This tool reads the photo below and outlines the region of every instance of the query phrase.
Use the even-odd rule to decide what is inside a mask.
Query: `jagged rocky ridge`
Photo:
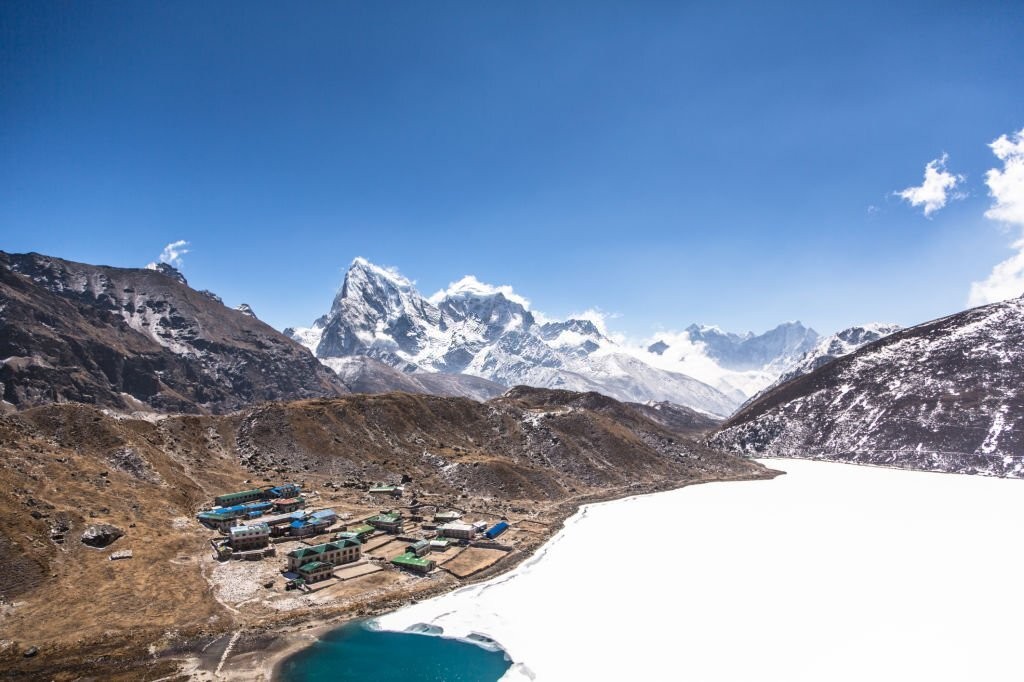
[[[523,385],[581,391],[595,391],[631,402],[668,401],[720,416],[728,415],[741,401],[684,374],[656,368],[624,352],[589,320],[577,319],[540,323],[518,296],[468,277],[429,299],[421,295],[407,278],[358,258],[353,262],[329,313],[307,328],[284,331],[311,350],[326,364],[342,372],[347,359],[362,354],[407,373],[422,372],[477,376],[504,386]]]
[[[730,418],[709,442],[712,446],[752,456],[827,459],[927,470],[1024,477],[1024,398],[1021,386],[1024,379],[1024,299],[1015,299],[969,310],[894,333],[761,394]]]
[[[0,380],[5,404],[19,409],[53,402],[92,403],[121,411],[226,412],[266,400],[284,400],[341,395],[348,391],[338,377],[315,360],[304,348],[254,317],[250,311],[228,309],[214,294],[192,290],[178,270],[163,264],[151,269],[130,269],[88,265],[36,254],[0,254]]]

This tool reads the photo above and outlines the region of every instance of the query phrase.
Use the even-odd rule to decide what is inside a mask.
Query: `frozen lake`
[[[1024,481],[912,472],[797,460],[770,460],[766,465],[789,473],[772,481],[709,484],[586,507],[537,554],[510,574],[378,618],[383,629],[401,630],[416,623],[433,623],[455,638],[483,632],[501,643],[516,664],[502,679],[556,681],[576,679],[723,680],[1021,680],[1020,646],[1024,636]]]

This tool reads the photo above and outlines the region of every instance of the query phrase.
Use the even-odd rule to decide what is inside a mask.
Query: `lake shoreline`
[[[600,678],[662,679],[683,654],[695,679],[716,680],[754,679],[819,680],[907,679],[962,680],[967,670],[989,670],[973,679],[1009,680],[1016,667],[1012,655],[1021,632],[1018,616],[1024,597],[991,574],[994,565],[1010,576],[1024,570],[1024,550],[1011,540],[1024,505],[1018,482],[977,476],[921,476],[923,472],[796,459],[762,461],[785,469],[789,475],[769,485],[709,486],[593,506],[564,526],[564,535],[511,575],[380,617],[381,629],[398,633],[418,623],[437,628],[454,640],[481,632],[499,642],[515,665],[502,680]],[[595,561],[593,550],[611,538],[631,538],[616,561]],[[619,645],[624,630],[603,623],[629,623],[634,643],[627,652]],[[750,655],[734,657],[737,646]],[[656,522],[637,527],[638,518]],[[557,613],[545,610],[557,600]]]
[[[265,682],[280,682],[280,667],[286,659],[317,641],[326,633],[353,621],[378,617],[396,611],[409,605],[490,580],[513,570],[532,557],[554,537],[564,530],[566,521],[588,505],[630,499],[710,483],[725,483],[774,479],[786,472],[765,467],[762,472],[703,480],[674,481],[645,484],[640,488],[631,486],[581,496],[561,503],[556,507],[554,520],[536,546],[529,552],[515,551],[491,567],[471,577],[458,581],[445,581],[417,592],[411,597],[390,596],[376,603],[340,606],[333,608],[322,608],[307,614],[283,616],[275,622],[263,622],[250,627],[243,627],[224,633],[234,636],[259,639],[262,645],[258,650],[229,656],[221,664],[220,680],[257,680]],[[176,657],[183,666],[182,674],[193,680],[209,679],[200,664],[199,651],[187,657]]]

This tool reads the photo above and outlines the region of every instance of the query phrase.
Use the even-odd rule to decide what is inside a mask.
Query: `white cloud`
[[[996,157],[1003,162],[1003,169],[990,169],[986,174],[986,183],[994,200],[994,204],[985,214],[987,218],[1019,226],[1024,228],[1024,128],[1011,136],[1003,135],[989,145]]]
[[[167,264],[179,269],[183,266],[183,256],[188,253],[190,244],[185,240],[179,240],[168,244],[164,247],[158,258],[159,262]],[[152,262],[147,265],[147,269],[156,269],[157,262]]]
[[[1018,237],[1010,246],[1018,252],[995,266],[986,280],[971,283],[968,305],[975,306],[1004,300],[1022,295],[1024,291],[1024,234],[1024,189],[1024,128],[1010,136],[1003,135],[989,145],[996,157],[1003,163],[1003,167],[990,169],[986,174],[986,181],[993,204],[985,214],[986,218],[1004,223],[1011,227],[1019,229]]]
[[[1012,248],[1016,249],[1017,253],[1008,259],[996,265],[985,280],[972,283],[968,299],[968,306],[976,306],[1001,301],[1020,296],[1024,293],[1024,238],[1012,243]]]
[[[946,162],[949,156],[945,153],[939,158],[931,161],[925,166],[924,181],[920,186],[910,187],[894,193],[915,207],[924,206],[923,213],[927,217],[945,206],[949,198],[955,199],[964,198],[962,194],[952,192],[958,184],[964,181],[964,175],[954,175],[946,170]]]

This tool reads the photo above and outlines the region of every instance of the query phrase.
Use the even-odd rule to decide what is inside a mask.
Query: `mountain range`
[[[353,357],[367,357],[404,373],[405,379],[395,378],[392,388],[399,388],[406,379],[431,384],[442,374],[449,384],[463,386],[467,376],[487,380],[493,386],[529,385],[538,387],[599,392],[627,402],[670,402],[720,417],[728,416],[758,388],[767,385],[812,349],[820,338],[817,333],[798,322],[785,323],[763,334],[729,334],[711,327],[690,326],[683,339],[659,340],[644,348],[614,339],[590,319],[552,320],[529,309],[527,302],[508,288],[491,286],[468,276],[428,298],[417,291],[413,283],[397,271],[355,258],[329,311],[307,328],[289,328],[283,332],[307,347],[324,363],[344,376],[353,372],[373,374],[379,383],[384,374],[379,366],[353,365]]]
[[[940,471],[1024,477],[1024,397],[1020,388],[1024,366],[1024,299],[1019,298],[967,310],[881,337],[844,356],[792,378],[760,394],[732,416],[710,440],[711,445],[750,456],[806,457]]]
[[[798,372],[825,362],[889,330],[881,326],[849,329],[825,340],[798,322],[787,322],[762,334],[731,334],[712,327],[692,325],[681,334],[666,336],[644,347],[614,338],[591,319],[552,320],[536,313],[508,287],[492,287],[469,276],[430,297],[422,296],[403,275],[358,258],[352,263],[329,312],[307,329],[286,329],[283,335],[262,322],[247,303],[230,310],[214,292],[193,290],[180,272],[166,263],[138,269],[89,265],[38,254],[0,254],[0,378],[6,410],[63,401],[93,403],[120,411],[223,413],[262,401],[398,391],[488,400],[516,385],[598,392],[632,404],[675,405],[718,419],[726,417],[751,396],[734,385],[765,386],[785,371]]]

